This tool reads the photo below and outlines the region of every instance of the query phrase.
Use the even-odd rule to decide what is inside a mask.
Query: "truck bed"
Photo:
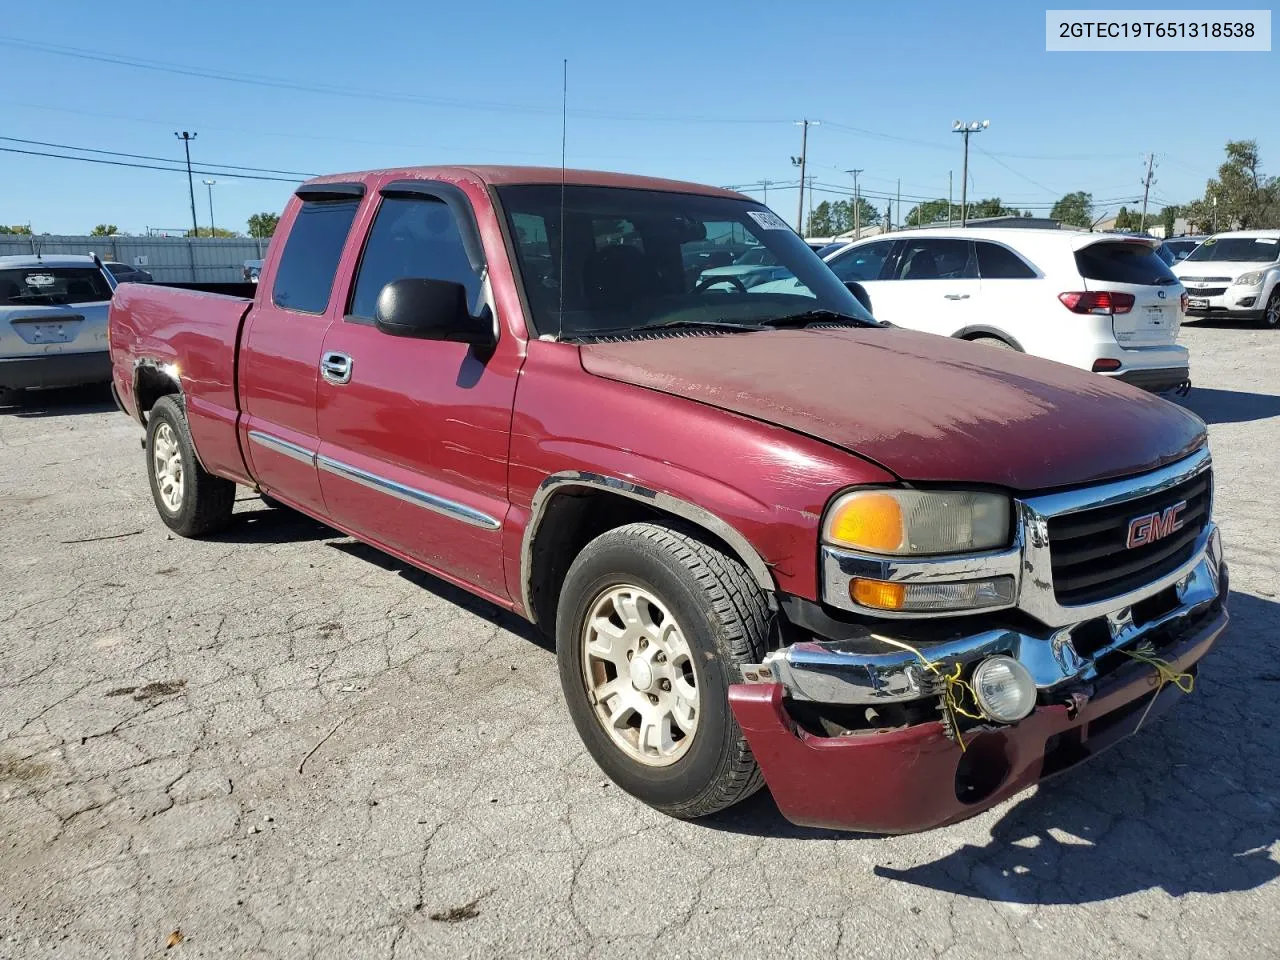
[[[254,302],[249,298],[167,285],[128,283],[117,287],[109,309],[109,335],[113,383],[122,408],[139,420],[138,394],[146,392],[171,392],[174,380],[181,386],[192,436],[207,470],[249,481],[236,435],[237,407],[235,372],[236,348],[243,320]],[[221,286],[253,287],[249,284],[230,284]],[[198,389],[188,389],[189,384],[199,384]]]

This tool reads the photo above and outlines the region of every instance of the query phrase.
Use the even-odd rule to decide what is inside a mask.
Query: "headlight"
[[[1003,655],[996,655],[983,660],[974,671],[971,685],[979,705],[989,717],[1003,723],[1013,723],[1028,715],[1036,704],[1036,686],[1030,674],[1024,666],[1013,658]]]
[[[1265,271],[1254,271],[1242,274],[1234,280],[1233,285],[1245,287],[1256,287],[1261,286]]]
[[[926,491],[875,489],[855,491],[840,497],[829,510],[823,528],[823,540],[828,543],[870,553],[897,556],[921,556],[980,551],[1006,546],[1009,540],[1011,505],[1007,497],[993,493],[960,491]]]

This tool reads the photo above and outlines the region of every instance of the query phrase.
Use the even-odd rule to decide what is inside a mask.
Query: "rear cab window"
[[[1145,244],[1130,242],[1097,242],[1075,252],[1075,260],[1078,271],[1083,278],[1100,282],[1155,286],[1173,285],[1179,281],[1155,250]]]
[[[14,306],[45,305],[65,305],[109,301],[112,296],[112,287],[100,269],[91,266],[77,267],[39,265],[32,267],[0,270],[0,304]]]
[[[272,294],[273,305],[289,310],[321,315],[327,308],[338,264],[351,226],[359,206],[359,198],[334,200],[304,200],[292,226],[276,272]]]

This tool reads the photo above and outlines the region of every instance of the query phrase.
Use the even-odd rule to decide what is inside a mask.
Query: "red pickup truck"
[[[768,785],[783,814],[798,823],[883,832],[913,831],[962,819],[1100,751],[1166,708],[1213,644],[1227,623],[1228,578],[1212,509],[1212,474],[1204,424],[1178,407],[1141,391],[1038,358],[881,325],[777,216],[750,198],[715,188],[622,175],[508,167],[403,168],[321,178],[300,186],[286,207],[252,300],[157,285],[122,284],[110,305],[110,345],[118,403],[144,426],[147,472],[161,520],[185,537],[212,533],[230,522],[236,483],[254,489],[529,619],[555,636],[561,683],[575,727],[604,772],[637,798],[677,817],[706,816]],[[760,246],[794,282],[763,292],[708,266]]]

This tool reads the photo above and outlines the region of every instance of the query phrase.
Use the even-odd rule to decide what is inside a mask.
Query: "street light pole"
[[[216,229],[214,220],[212,196],[212,186],[216,185],[217,181],[213,179],[205,179],[201,182],[206,186],[208,193],[208,198],[210,217],[210,237],[216,236]]]
[[[185,154],[189,186],[189,191],[193,228],[193,236],[198,236],[198,225],[196,215],[189,143],[197,137],[195,132],[182,131],[181,133],[175,132],[175,136],[183,141]]]
[[[967,197],[969,142],[970,135],[981,131],[989,127],[989,121],[985,120],[966,123],[957,119],[953,124],[952,132],[962,134],[964,142],[964,153],[962,173],[961,220],[961,227],[967,226]]]

